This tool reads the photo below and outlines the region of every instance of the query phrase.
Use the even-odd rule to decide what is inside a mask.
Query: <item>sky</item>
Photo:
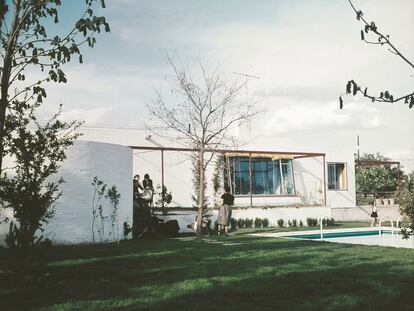
[[[276,142],[289,140],[305,149],[316,145],[320,148],[347,146],[356,147],[356,135],[360,136],[360,152],[379,152],[403,163],[407,170],[414,170],[414,110],[401,103],[388,104],[372,103],[361,97],[344,96],[344,110],[339,110],[338,97],[345,92],[346,81],[353,79],[374,93],[387,90],[397,95],[413,92],[414,70],[384,47],[365,44],[360,39],[362,24],[358,22],[347,0],[250,1],[246,0],[209,1],[195,0],[106,0],[107,8],[98,10],[110,23],[112,33],[99,35],[94,49],[84,48],[84,64],[71,63],[65,67],[69,83],[48,88],[48,104],[45,108],[45,115],[55,109],[57,103],[63,103],[65,118],[85,120],[85,127],[140,128],[149,121],[146,105],[155,99],[157,89],[168,93],[171,70],[164,56],[169,55],[193,68],[196,58],[207,64],[219,65],[229,79],[241,79],[234,72],[251,74],[261,79],[248,79],[246,92],[266,113],[256,117],[249,124],[249,139],[272,139]],[[354,5],[363,11],[365,19],[375,21],[379,30],[391,35],[391,40],[409,59],[414,60],[414,0],[354,0]],[[65,1],[62,8],[61,23],[56,29],[63,31],[73,23],[82,11],[83,0]]]

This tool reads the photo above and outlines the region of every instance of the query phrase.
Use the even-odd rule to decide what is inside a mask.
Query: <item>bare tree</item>
[[[176,94],[179,99],[178,103],[174,105],[167,104],[159,91],[157,97],[148,108],[152,116],[159,120],[167,130],[172,131],[175,139],[196,150],[194,155],[198,162],[195,166],[199,168],[198,176],[199,187],[197,187],[198,208],[197,227],[197,239],[202,237],[203,212],[205,208],[205,173],[208,166],[218,149],[235,146],[236,139],[229,134],[230,130],[241,122],[250,118],[257,113],[253,103],[237,100],[246,83],[227,80],[223,74],[219,72],[218,67],[210,71],[203,63],[198,62],[201,73],[201,82],[196,82],[188,71],[174,63],[171,57],[166,58],[173,71],[173,81],[172,92]]]
[[[351,0],[348,0],[352,8],[356,14],[356,18],[364,24],[364,28],[360,32],[361,40],[368,44],[386,46],[389,52],[399,57],[411,68],[414,69],[414,63],[404,56],[390,40],[390,35],[384,35],[378,28],[374,21],[368,22],[363,16],[363,11],[356,9]],[[372,102],[376,102],[392,103],[402,101],[411,108],[414,106],[414,91],[404,95],[394,96],[390,91],[383,91],[378,95],[373,95],[368,92],[368,87],[363,88],[358,83],[353,80],[347,81],[346,90],[346,94],[351,94],[354,96],[360,93],[365,97],[370,99]],[[343,100],[341,95],[339,99],[341,110],[343,107]],[[374,39],[367,39],[366,35],[371,35]]]

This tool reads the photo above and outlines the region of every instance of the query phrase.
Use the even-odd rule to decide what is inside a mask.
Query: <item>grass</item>
[[[125,241],[118,244],[85,245],[47,248],[41,249],[34,264],[36,269],[23,270],[22,266],[9,251],[0,248],[0,298],[2,310],[186,310],[388,310],[412,310],[412,293],[414,289],[414,251],[410,249],[400,249],[385,247],[365,246],[275,238],[262,238],[235,234],[230,237],[197,241],[192,238]]]

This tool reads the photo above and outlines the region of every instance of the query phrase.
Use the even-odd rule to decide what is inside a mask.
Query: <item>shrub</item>
[[[265,219],[262,219],[262,222],[263,228],[267,228],[269,225],[269,220],[267,218],[263,218]]]
[[[245,226],[245,220],[243,218],[239,218],[237,221],[237,224],[238,228],[244,228]]]
[[[292,220],[292,225],[293,227],[297,227],[297,220],[295,219]]]
[[[327,219],[327,225],[329,226],[333,226],[335,222],[334,218],[329,218],[331,219]]]
[[[307,225],[307,226],[312,227],[317,226],[318,224],[318,220],[315,218],[308,218],[306,219]]]
[[[284,225],[284,220],[282,219],[278,219],[277,222],[278,227],[283,227]]]
[[[299,226],[302,227],[303,227],[303,223],[301,219],[299,222]]]
[[[257,228],[261,228],[262,226],[262,219],[260,218],[255,218],[254,223],[254,227]]]
[[[288,220],[288,227],[292,227],[293,226],[291,220]]]
[[[253,226],[253,219],[250,219],[246,218],[245,223],[245,228],[252,228]]]
[[[238,223],[239,222],[235,219],[233,218],[232,217],[230,221],[231,229],[236,230]]]

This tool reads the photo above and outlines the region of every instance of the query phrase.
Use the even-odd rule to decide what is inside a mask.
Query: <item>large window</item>
[[[346,190],[347,188],[346,167],[346,163],[328,163],[328,189],[331,190]]]
[[[273,160],[270,158],[251,158],[251,168],[252,194],[257,195],[293,195],[295,192],[293,177],[292,161],[289,159]],[[236,195],[250,195],[250,161],[249,157],[229,157],[231,183],[233,192]]]

